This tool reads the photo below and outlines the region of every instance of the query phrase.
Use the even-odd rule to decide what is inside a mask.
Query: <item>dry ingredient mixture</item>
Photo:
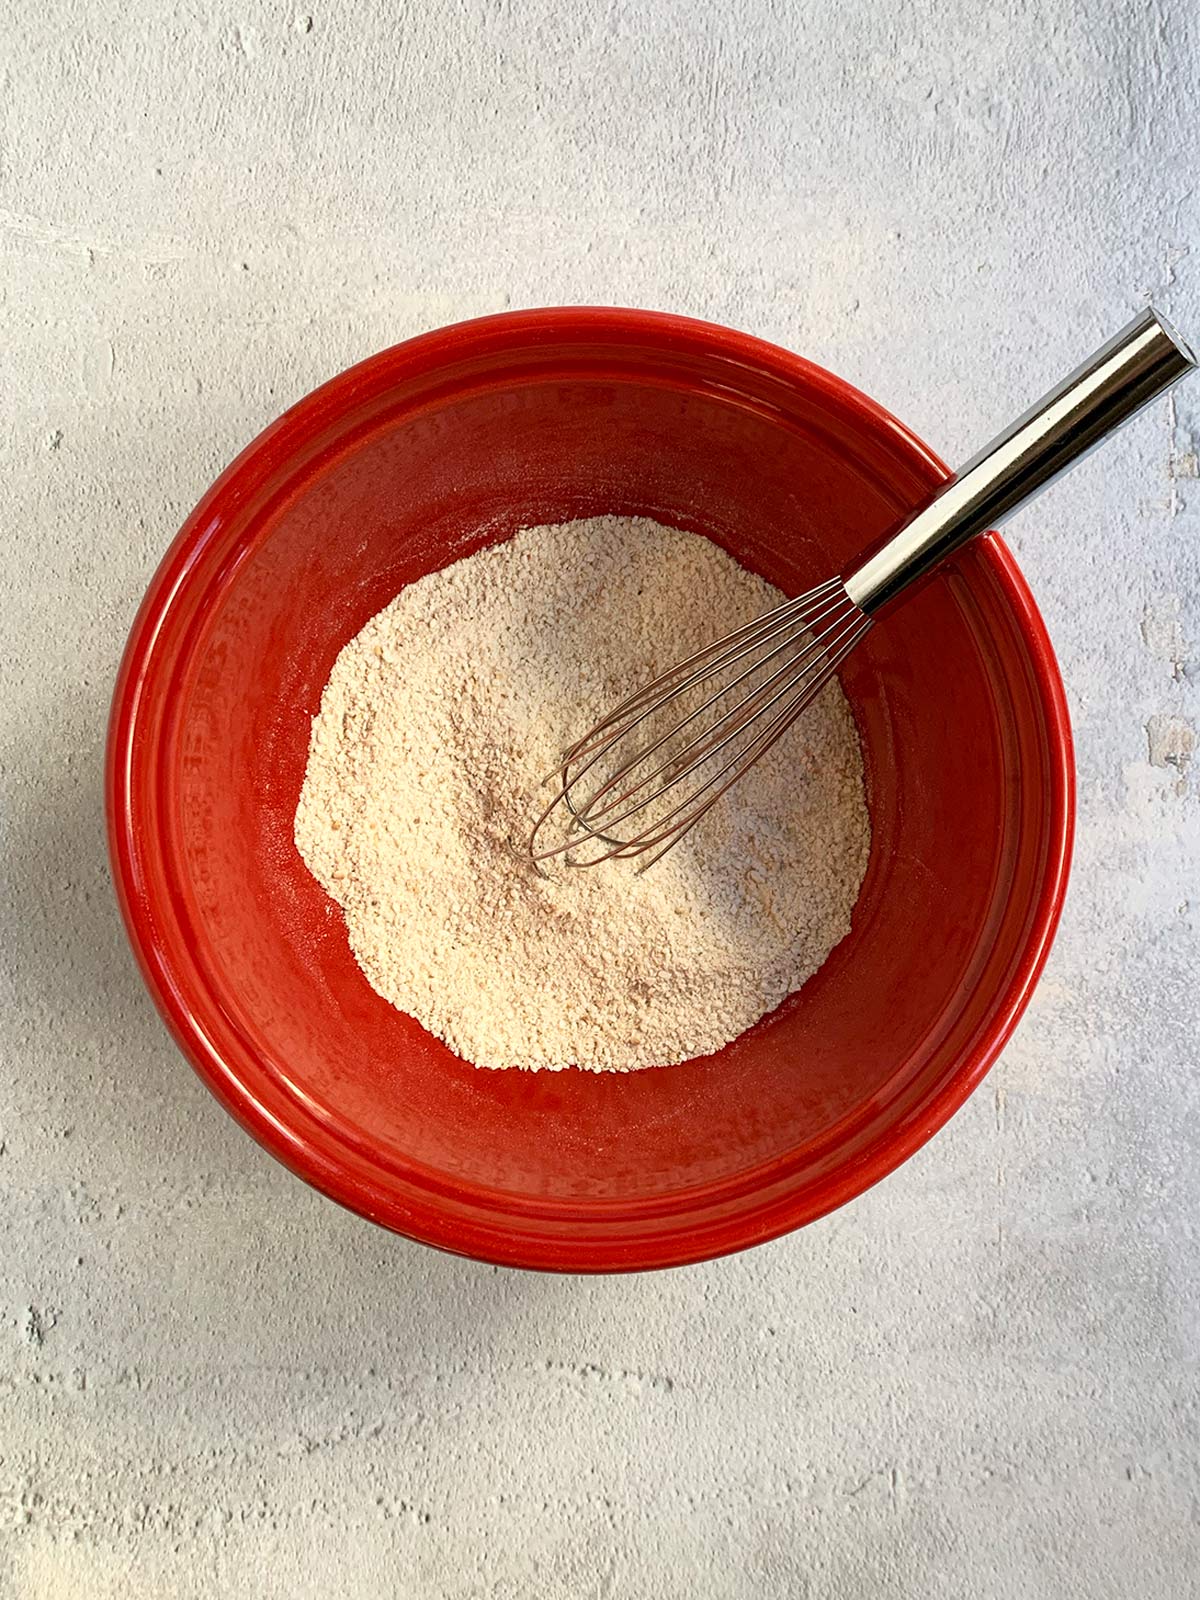
[[[867,861],[870,835],[857,734],[840,686],[833,681],[799,722],[668,855],[643,874],[620,860],[581,871],[554,863],[542,877],[525,855],[530,825],[550,796],[539,784],[565,747],[614,702],[680,658],[780,602],[781,594],[703,537],[640,519],[610,516],[528,530],[408,586],[341,651],[323,694],[295,821],[295,841],[311,872],[342,908],[354,957],[374,989],[480,1067],[635,1069],[709,1054],[739,1035],[805,982],[847,932]]]

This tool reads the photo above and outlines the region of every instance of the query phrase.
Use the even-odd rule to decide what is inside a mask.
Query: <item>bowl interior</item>
[[[1002,551],[976,546],[883,619],[842,673],[864,746],[873,832],[871,861],[851,934],[799,994],[716,1057],[625,1076],[477,1071],[374,994],[350,957],[340,913],[306,872],[291,839],[311,720],[337,651],[401,586],[522,526],[611,511],[647,515],[704,533],[790,593],[840,570],[938,477],[937,467],[899,428],[837,381],[775,351],[758,356],[667,318],[616,336],[602,324],[547,327],[498,318],[455,346],[417,340],[320,390],[247,452],[197,511],[149,595],[118,696],[115,848],[139,955],[182,1044],[228,1106],[296,1170],[377,1220],[437,1243],[500,1260],[578,1268],[665,1264],[751,1243],[823,1212],[902,1159],[970,1091],[1015,1019],[1045,948],[1065,860],[1066,755],[1047,707],[1049,665],[1029,645],[1036,621]]]

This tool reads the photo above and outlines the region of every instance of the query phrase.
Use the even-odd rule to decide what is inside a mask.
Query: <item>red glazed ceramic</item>
[[[753,1245],[818,1218],[886,1175],[938,1129],[980,1081],[1019,1019],[1047,955],[1065,890],[1073,822],[1072,746],[1062,687],[1044,627],[1013,559],[996,536],[977,541],[883,617],[842,672],[863,743],[874,838],[851,934],[801,992],[717,1056],[627,1075],[478,1071],[374,994],[351,958],[340,914],[304,868],[291,839],[311,720],[337,651],[408,582],[526,526],[606,512],[646,515],[701,532],[792,594],[846,565],[946,474],[939,460],[896,420],[844,382],[791,354],[736,332],[672,316],[613,309],[559,309],[490,317],[420,337],[367,360],[301,401],[239,456],[194,510],[156,574],[134,625],[116,686],[109,736],[107,794],[113,872],[130,937],[151,992],[184,1053],[218,1098],[281,1162],[343,1204],[411,1238],[494,1262],[567,1271],[614,1271],[687,1263]]]

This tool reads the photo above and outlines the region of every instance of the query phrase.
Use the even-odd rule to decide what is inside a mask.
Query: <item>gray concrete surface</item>
[[[934,1144],[873,1193],[803,1234],[715,1266],[641,1280],[567,1281],[496,1272],[391,1239],[323,1201],[277,1167],[225,1117],[167,1042],[125,951],[104,864],[99,777],[105,707],[124,632],[167,539],[218,468],[282,407],[343,365],[416,330],[497,307],[590,300],[670,307],[745,327],[799,349],[863,384],[951,457],[960,457],[1149,296],[1198,332],[1200,17],[1184,0],[1019,6],[857,0],[800,9],[763,0],[281,5],[16,0],[0,34],[0,571],[4,868],[0,1080],[0,1596],[8,1597],[494,1596],[1187,1597],[1200,1587],[1200,1075],[1200,755],[1200,383],[1154,411],[1013,528],[1060,654],[1078,734],[1080,809],[1076,870],[1061,935],[1029,1016],[985,1087]]]

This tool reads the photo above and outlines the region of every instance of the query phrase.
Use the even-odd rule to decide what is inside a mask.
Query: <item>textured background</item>
[[[1149,297],[1200,333],[1199,16],[1185,1],[1020,6],[856,0],[807,8],[756,0],[315,5],[17,0],[0,34],[0,608],[3,617],[0,1154],[0,1596],[140,1600],[198,1596],[1121,1596],[1194,1595],[1200,1547],[1200,1075],[1200,751],[1200,381],[1155,408],[1012,528],[1061,657],[1079,744],[1080,828],[1072,891],[1046,978],[1005,1058],[955,1123],[886,1184],[802,1235],[706,1268],[635,1280],[571,1281],[495,1272],[391,1239],[323,1201],[273,1163],[220,1112],[168,1043],[123,946],[104,861],[99,778],[105,709],[123,635],[164,545],[213,474],[280,409],[345,364],[419,329],[499,307],[592,300],[678,309],[748,328],[828,364],[882,399],[951,459],[961,458]]]

